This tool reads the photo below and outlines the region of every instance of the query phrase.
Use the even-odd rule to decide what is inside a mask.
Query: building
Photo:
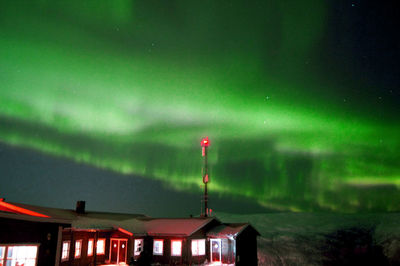
[[[257,265],[257,246],[256,237],[260,234],[249,224],[226,224],[213,217],[169,218],[153,218],[139,214],[127,214],[96,212],[86,212],[84,202],[78,202],[76,210],[70,210],[42,207],[16,203],[10,203],[0,200],[0,265],[86,265],[127,264],[138,261],[144,264],[167,265],[204,265],[213,263],[215,265]]]
[[[69,221],[54,218],[5,202],[0,198],[0,265],[59,265],[60,259],[61,241],[62,229],[68,226]]]

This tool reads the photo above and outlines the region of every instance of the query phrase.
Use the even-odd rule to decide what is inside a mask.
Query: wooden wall
[[[253,230],[251,228],[247,228],[237,237],[236,242],[236,265],[240,266],[241,265],[255,266],[258,264],[257,251],[257,233]]]
[[[60,224],[52,223],[37,222],[0,218],[0,244],[39,244],[37,265],[55,265],[57,244],[58,236],[58,232]]]

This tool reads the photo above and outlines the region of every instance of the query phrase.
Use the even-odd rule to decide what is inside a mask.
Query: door
[[[127,245],[127,240],[120,240],[119,243],[119,252],[118,263],[122,262],[126,262]]]
[[[118,263],[118,257],[119,245],[119,241],[116,239],[112,239],[111,242],[111,246],[110,253],[111,251],[110,262],[113,263]]]
[[[221,262],[221,239],[210,239],[210,249],[211,262]]]
[[[116,263],[114,264],[122,263],[126,263],[127,247],[127,239],[111,239],[110,244],[111,245],[110,250],[110,263]]]

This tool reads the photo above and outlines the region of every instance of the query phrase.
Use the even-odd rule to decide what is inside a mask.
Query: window
[[[93,239],[89,239],[88,241],[88,245],[87,256],[92,256],[93,254],[93,245],[94,241]]]
[[[5,265],[4,263],[4,259],[5,249],[7,247],[3,246],[0,246],[0,266]]]
[[[171,240],[171,256],[181,256],[182,246],[182,240]]]
[[[77,240],[75,243],[75,253],[74,257],[76,258],[80,258],[81,256],[82,244],[82,240]]]
[[[156,255],[163,255],[163,240],[154,240],[153,250],[153,254]]]
[[[139,256],[143,250],[143,239],[135,239],[134,246],[134,256]]]
[[[105,239],[100,239],[97,241],[97,245],[96,254],[103,255],[101,254],[105,254]]]
[[[71,241],[63,241],[62,250],[62,255],[61,260],[63,261],[67,261],[69,258],[70,242]]]
[[[192,244],[191,246],[192,252],[192,256],[198,256],[205,255],[205,239],[198,239],[196,240],[192,240]]]
[[[7,246],[0,246],[0,265],[17,265],[34,266],[36,265],[38,246],[36,245],[29,245],[21,246],[13,245],[9,245]]]

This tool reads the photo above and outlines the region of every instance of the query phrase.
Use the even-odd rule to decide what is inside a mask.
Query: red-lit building
[[[82,265],[127,264],[134,261],[144,264],[169,265],[202,265],[210,263],[232,265],[257,265],[257,247],[256,238],[259,234],[250,224],[224,224],[212,217],[188,218],[153,218],[143,215],[94,212],[85,212],[85,202],[78,202],[76,210],[55,209],[15,203],[10,203],[0,200],[0,265]]]

